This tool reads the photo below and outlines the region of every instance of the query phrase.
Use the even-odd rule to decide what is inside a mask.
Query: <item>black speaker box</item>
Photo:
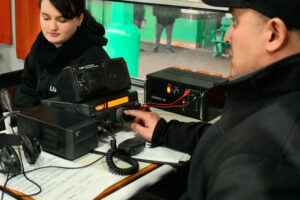
[[[20,135],[35,136],[42,145],[43,150],[61,157],[71,160],[73,160],[90,152],[90,151],[98,147],[98,132],[97,123],[94,119],[81,115],[72,112],[68,112],[60,109],[43,105],[41,105],[22,111],[18,115],[18,132]]]
[[[57,85],[56,85],[58,94],[62,100],[69,102],[83,102],[114,93],[121,91],[130,89],[131,85],[131,82],[126,62],[123,58],[115,58],[100,62],[87,65],[79,66],[69,66],[63,69],[58,78]]]

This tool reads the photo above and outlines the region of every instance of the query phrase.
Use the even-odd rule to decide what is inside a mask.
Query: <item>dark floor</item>
[[[219,73],[225,75],[223,76],[228,76],[229,74],[230,58],[223,56],[214,57],[214,51],[213,47],[206,48],[190,49],[183,48],[179,47],[173,47],[175,53],[166,53],[166,45],[160,45],[158,52],[154,53],[152,47],[153,49],[153,43],[145,42],[141,42],[140,46],[139,69],[139,78],[145,79],[146,75],[152,72],[160,70],[168,67],[175,66],[179,66],[182,68],[189,68],[194,71],[199,70],[207,71],[213,74]]]

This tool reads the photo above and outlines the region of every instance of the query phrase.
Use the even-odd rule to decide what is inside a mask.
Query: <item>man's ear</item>
[[[78,26],[81,26],[84,16],[84,14],[82,12],[79,17],[78,24]]]
[[[269,20],[266,25],[267,33],[266,50],[270,52],[274,52],[278,50],[282,47],[283,47],[286,42],[287,38],[287,28],[285,24],[281,19],[277,18],[273,18]]]

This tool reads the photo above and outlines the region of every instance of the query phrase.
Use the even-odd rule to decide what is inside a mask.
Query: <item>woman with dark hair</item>
[[[62,69],[67,66],[88,64],[94,61],[100,61],[109,59],[108,55],[102,47],[106,45],[107,39],[103,37],[105,32],[104,27],[95,20],[85,8],[85,0],[39,0],[40,14],[40,19],[41,31],[33,45],[30,52],[27,57],[24,64],[24,71],[22,75],[22,82],[19,86],[15,96],[14,104],[16,109],[19,110],[39,105],[41,100],[51,97],[56,96],[56,84],[57,78]]]

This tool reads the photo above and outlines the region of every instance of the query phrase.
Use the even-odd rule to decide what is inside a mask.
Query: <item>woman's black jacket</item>
[[[57,48],[45,39],[41,32],[34,43],[30,52],[25,61],[24,67],[24,71],[21,77],[22,81],[15,95],[14,104],[16,110],[21,110],[38,105],[42,99],[46,99],[55,96],[57,91],[56,84],[57,79],[62,69],[67,66],[73,66],[93,63],[93,61],[103,61],[110,58],[108,55],[102,47],[102,46],[106,45],[107,41],[101,34],[95,34],[90,31],[82,25],[68,41],[64,43],[62,47]]]

